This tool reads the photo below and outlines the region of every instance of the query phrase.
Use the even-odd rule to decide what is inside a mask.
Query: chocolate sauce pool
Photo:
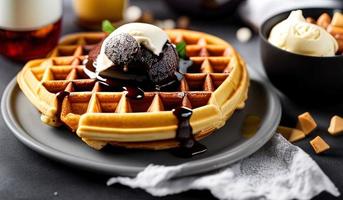
[[[192,109],[185,107],[179,107],[173,110],[174,115],[178,120],[178,127],[176,131],[176,135],[175,139],[179,142],[179,147],[172,150],[173,154],[177,156],[186,158],[190,157],[206,152],[207,150],[206,146],[196,141],[193,134],[193,130],[190,124],[190,119],[192,115]],[[93,65],[93,61],[88,61],[85,64],[85,68],[90,72],[86,73],[90,78],[95,78],[100,84],[103,89],[109,91],[127,91],[127,97],[134,99],[144,99],[144,90],[137,86],[133,85],[124,84],[123,81],[118,80],[114,80],[102,77],[95,74],[95,68]],[[188,68],[192,65],[192,61],[180,59],[179,66],[179,71],[175,75],[175,80],[171,81],[171,82],[164,85],[155,85],[155,90],[162,91],[177,91],[181,80],[185,77],[183,74],[187,72]],[[87,73],[93,73],[95,76],[91,76]]]

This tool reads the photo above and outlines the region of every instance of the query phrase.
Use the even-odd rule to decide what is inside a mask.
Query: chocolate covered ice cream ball
[[[164,46],[162,52],[159,56],[154,55],[152,52],[147,49],[143,47],[141,49],[141,62],[146,65],[146,69],[150,80],[155,84],[158,85],[162,85],[170,83],[172,81],[176,80],[175,71],[176,73],[178,69],[179,57],[174,46],[171,44],[167,42]]]
[[[134,60],[138,53],[140,48],[138,43],[135,38],[130,35],[126,33],[120,33],[109,39],[105,45],[105,54],[108,58],[108,59],[112,61],[114,65],[119,66],[124,66],[129,64]]]
[[[169,86],[175,86],[178,81],[176,74],[178,70],[179,61],[179,57],[174,46],[169,42],[167,33],[155,26],[149,24],[139,23],[130,23],[120,27],[107,36],[102,43],[99,52],[99,47],[90,53],[89,58],[94,59],[96,54],[98,54],[93,64],[95,70],[95,74],[105,78],[117,79],[134,82],[139,82],[139,84],[149,85],[152,88],[164,90],[168,90]]]

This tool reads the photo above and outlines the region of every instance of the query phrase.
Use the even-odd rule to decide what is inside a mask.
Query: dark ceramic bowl
[[[268,42],[269,33],[275,25],[288,17],[291,11],[288,11],[275,15],[264,22],[260,28],[260,38],[261,36],[260,48],[262,61],[267,75],[273,85],[289,98],[295,102],[306,103],[315,103],[339,101],[343,102],[343,99],[339,99],[343,93],[343,56],[341,55],[326,57],[318,57],[299,55],[286,51],[274,46]],[[308,8],[303,10],[304,17],[312,17],[316,19],[324,12],[326,12],[332,16],[335,10],[333,9]]]

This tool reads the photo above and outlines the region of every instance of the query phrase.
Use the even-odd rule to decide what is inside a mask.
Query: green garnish
[[[176,49],[178,54],[180,58],[185,59],[187,59],[186,50],[186,43],[183,41],[180,42],[176,44]]]
[[[104,20],[102,23],[102,31],[107,33],[109,34],[111,33],[116,29],[109,20]]]

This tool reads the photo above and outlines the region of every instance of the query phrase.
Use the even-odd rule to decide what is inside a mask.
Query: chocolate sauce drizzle
[[[173,153],[178,156],[188,158],[186,157],[191,157],[205,152],[207,149],[204,145],[196,141],[193,134],[193,130],[190,124],[190,119],[192,115],[192,110],[186,107],[180,107],[173,110],[173,114],[177,117],[178,121],[178,127],[176,131],[176,135],[175,139],[179,142],[179,148],[175,149],[174,149]]]
[[[99,80],[98,78],[98,81],[102,88],[103,89],[106,91],[127,91],[126,96],[129,98],[138,100],[139,99],[143,99],[144,97],[144,92],[140,87],[131,85],[121,86],[120,86],[109,79],[105,79]]]
[[[67,91],[61,91],[56,94],[58,105],[58,109],[56,115],[59,116],[61,114],[62,108],[63,99],[67,96],[69,96],[70,93]]]
[[[144,97],[144,92],[140,87],[133,85],[124,84],[120,81],[114,81],[110,79],[102,77],[98,77],[100,76],[95,74],[95,70],[96,70],[93,64],[93,61],[88,61],[85,66],[86,66],[87,70],[94,74],[94,77],[99,83],[104,91],[127,91],[126,97],[133,99],[143,99]],[[93,77],[89,77],[92,78],[94,78]]]
[[[58,102],[62,102],[64,98],[65,97],[69,95],[70,93],[67,91],[61,91],[56,94],[56,95]]]

